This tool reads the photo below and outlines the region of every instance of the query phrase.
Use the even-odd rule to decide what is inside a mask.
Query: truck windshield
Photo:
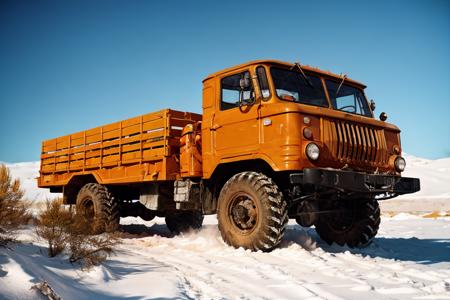
[[[282,100],[292,101],[304,104],[327,107],[328,105],[323,87],[320,78],[306,74],[307,79],[303,77],[300,73],[292,70],[272,67],[271,72],[272,78],[274,83],[277,96]]]
[[[368,104],[364,94],[361,89],[356,88],[352,86],[347,85],[344,83],[339,89],[339,83],[331,80],[325,80],[326,84],[328,93],[334,109],[370,117],[372,116]]]

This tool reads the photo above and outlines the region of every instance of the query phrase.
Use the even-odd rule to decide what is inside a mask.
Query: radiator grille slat
[[[369,143],[368,152],[366,157],[366,161],[371,161],[371,157],[373,149],[373,141],[372,137],[370,133],[370,129],[366,127],[365,129],[368,139],[368,145]]]
[[[387,155],[386,143],[384,133],[382,129],[376,129],[360,124],[337,120],[331,120],[328,124],[327,128],[332,131],[329,135],[331,138],[329,144],[333,156],[337,159],[350,162],[361,162],[373,164],[382,164],[386,163]]]

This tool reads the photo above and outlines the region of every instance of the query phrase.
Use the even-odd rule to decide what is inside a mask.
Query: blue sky
[[[352,78],[367,84],[366,95],[377,102],[377,116],[382,110],[389,114],[388,120],[402,128],[402,144],[405,152],[427,158],[450,157],[450,1],[316,1],[220,1],[4,1],[0,3],[0,161],[12,162],[38,160],[42,140],[51,138],[164,108],[201,112],[201,80],[208,74],[233,65],[255,59],[270,58],[293,62],[298,61],[337,73],[346,73]]]

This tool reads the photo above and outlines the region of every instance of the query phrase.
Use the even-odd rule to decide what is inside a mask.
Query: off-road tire
[[[187,231],[201,229],[204,217],[200,212],[196,211],[176,211],[170,213],[165,217],[165,221],[167,226],[172,233],[177,234],[188,232]]]
[[[270,251],[276,247],[282,240],[288,220],[287,209],[287,205],[280,190],[274,182],[268,177],[260,173],[248,171],[237,174],[230,178],[223,187],[219,197],[217,214],[219,229],[223,239],[228,244],[237,248],[241,247],[255,251]],[[246,205],[247,199],[245,197],[249,198],[252,205],[247,208],[245,213],[251,212],[251,223],[242,223],[241,220],[246,220],[248,216],[243,219],[240,217],[237,223],[235,210],[240,204],[242,207],[242,199],[246,199],[244,202]],[[241,201],[237,205],[235,201]],[[243,224],[246,228],[242,228]]]
[[[91,218],[93,223],[95,233],[110,232],[116,231],[119,227],[120,218],[119,207],[118,203],[105,186],[94,183],[88,183],[81,188],[77,196],[76,205],[77,213],[81,213],[87,218]]]
[[[380,224],[380,210],[378,202],[374,200],[359,203],[352,206],[351,212],[353,215],[353,220],[352,225],[344,229],[338,228],[332,218],[330,218],[325,215],[320,217],[318,221],[315,224],[316,230],[320,237],[326,242],[331,245],[333,242],[341,246],[347,245],[352,248],[357,247],[364,247],[370,244],[372,240],[376,235]]]

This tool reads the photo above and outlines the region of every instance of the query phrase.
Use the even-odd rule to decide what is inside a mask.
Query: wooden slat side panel
[[[169,155],[179,153],[179,138],[185,125],[201,120],[201,115],[169,110],[164,110],[157,112],[151,113],[79,132],[42,142],[41,169],[41,174],[63,174],[115,168],[124,165],[128,166],[154,164],[165,160]],[[176,176],[175,168],[171,167],[172,176]],[[160,174],[159,178],[168,178],[166,174]]]
[[[187,112],[183,112],[179,111],[169,110],[168,113],[172,119],[172,117],[175,118],[182,119],[194,121],[201,121],[202,119],[202,115],[200,114],[193,113]]]
[[[122,128],[126,128],[139,124],[141,121],[141,116],[136,116],[138,117],[135,117],[122,121]]]
[[[166,125],[165,123],[165,119],[157,119],[155,120],[143,121],[143,130],[144,132],[151,131],[160,131],[164,129]]]
[[[171,118],[170,120],[169,118],[171,128],[174,127],[176,127],[172,129],[181,129],[187,125],[187,124],[191,124],[194,122],[191,120],[179,119],[175,118]]]
[[[102,139],[101,133],[97,133],[97,134],[90,135],[86,135],[86,143],[89,144],[99,143],[103,140]]]
[[[163,111],[159,111],[161,112],[152,113],[143,115],[142,118],[143,118],[143,122],[147,122],[157,120],[166,118],[166,113]]]
[[[102,127],[99,127],[91,129],[85,131],[85,133],[86,137],[99,136],[102,131]]]
[[[52,139],[52,140],[43,141],[42,145],[42,149],[43,153],[49,152],[51,151],[55,151],[56,149],[56,139]]]
[[[75,147],[84,145],[84,137],[73,138],[72,136],[71,145],[73,147]]]
[[[136,125],[129,126],[125,128],[122,129],[122,138],[125,138],[131,136],[136,135],[141,133],[141,124],[134,124]]]
[[[87,151],[114,146],[121,144],[126,144],[138,142],[142,140],[145,142],[151,142],[158,141],[164,139],[163,130],[154,131],[140,135],[140,134],[133,136],[120,139],[104,141],[102,146],[100,138],[99,140],[100,135],[92,136],[91,135],[91,139],[96,141],[84,146],[78,147],[72,147],[70,150],[66,149],[54,152],[43,154],[42,155],[43,158],[55,157],[56,156],[66,155],[69,153],[78,153],[82,152]],[[87,142],[89,142],[89,137],[86,137]]]
[[[120,129],[120,122],[116,122],[111,124],[105,125],[103,127],[103,132],[104,134],[110,132],[115,131]]]
[[[111,130],[112,131],[103,132],[103,139],[104,141],[118,139],[120,136],[120,127],[119,129]]]

